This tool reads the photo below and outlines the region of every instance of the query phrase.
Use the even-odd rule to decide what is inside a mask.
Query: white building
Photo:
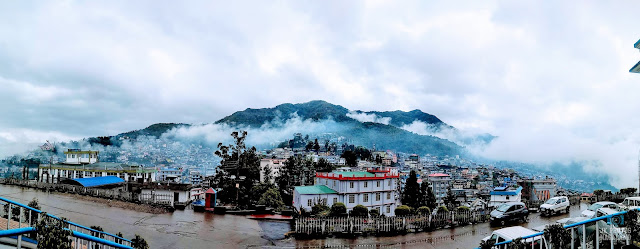
[[[451,183],[451,176],[447,174],[441,173],[435,173],[428,175],[428,181],[436,198],[437,205],[444,205],[444,199],[447,195],[447,193]]]
[[[182,181],[182,168],[163,167],[158,170],[156,176],[156,181],[163,182],[172,182],[181,183]]]
[[[393,216],[398,201],[397,184],[399,174],[391,169],[368,169],[367,171],[345,172],[336,171],[327,173],[320,172],[316,173],[316,184],[313,186],[301,186],[295,187],[294,192],[293,206],[299,209],[303,209],[310,210],[315,204],[320,203],[330,206],[338,202],[344,203],[348,211],[352,210],[356,205],[362,205],[370,209],[378,210],[382,214],[389,216]]]
[[[510,202],[521,202],[521,195],[522,187],[520,186],[515,189],[506,187],[496,187],[490,194],[490,199],[489,206],[496,207],[502,204]]]
[[[271,183],[275,183],[275,178],[280,175],[280,172],[284,166],[287,160],[285,159],[261,159],[260,164],[260,181],[263,182],[265,178],[264,172],[267,167],[270,169],[271,173]]]
[[[64,152],[66,159],[65,164],[90,164],[98,162],[98,156],[99,152],[97,151],[82,151],[78,149],[68,149],[68,151]]]

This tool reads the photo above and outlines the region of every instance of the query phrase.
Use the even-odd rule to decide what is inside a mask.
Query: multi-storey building
[[[270,171],[271,183],[275,183],[275,178],[280,175],[280,172],[284,166],[287,159],[261,159],[260,164],[260,180],[262,183],[265,179],[265,168],[269,168]]]
[[[451,176],[447,174],[441,173],[435,173],[428,175],[428,181],[431,187],[436,198],[436,203],[441,206],[444,202],[444,198],[447,196],[447,192],[450,187],[451,181]]]
[[[294,191],[293,206],[299,209],[311,210],[314,205],[320,203],[330,206],[338,202],[344,203],[348,211],[352,210],[356,205],[362,205],[371,210],[377,210],[381,214],[389,216],[393,216],[397,205],[399,196],[397,190],[397,183],[399,176],[396,170],[389,168],[371,168],[366,171],[347,172],[347,171],[342,172],[336,171],[327,173],[321,172],[316,173],[316,183],[312,186],[301,186],[295,187]]]
[[[504,187],[496,187],[490,194],[490,199],[489,206],[496,207],[502,204],[510,202],[519,202],[522,200],[521,196],[521,192],[523,188],[519,186],[515,189],[506,186]]]

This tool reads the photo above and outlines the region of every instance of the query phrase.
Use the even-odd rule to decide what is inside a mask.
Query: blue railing
[[[568,229],[572,229],[576,227],[585,225],[589,223],[596,222],[601,220],[605,220],[618,216],[626,214],[629,211],[622,211],[617,213],[599,217],[586,220],[568,225],[563,226],[563,228]],[[539,236],[544,235],[544,232],[539,232],[526,236],[522,237],[523,240],[536,237]],[[493,247],[498,247],[502,245],[506,245],[513,242],[513,240],[507,240],[509,241],[505,241],[498,243],[494,244]],[[583,244],[585,243],[586,237],[586,232],[583,232]],[[573,241],[574,241],[573,234],[572,232],[572,248],[574,248]],[[640,212],[640,207],[639,209],[635,209]],[[542,242],[542,237],[540,239]],[[474,248],[477,249],[481,249],[479,248]],[[535,241],[534,239],[532,243]]]
[[[106,246],[118,248],[123,248],[127,249],[131,248],[132,241],[112,234],[90,228],[67,220],[64,220],[54,215],[47,213],[47,216],[62,221],[70,227],[65,230],[70,230],[73,236],[79,239],[101,244]],[[0,232],[0,237],[6,237],[27,234],[35,231],[35,228],[31,227],[24,227],[22,228],[2,230]],[[6,202],[6,205],[12,205],[35,212],[39,215],[43,213],[42,211],[8,199],[0,197],[0,201]],[[7,222],[7,228],[9,227],[11,211],[10,209],[9,212]],[[96,234],[98,237],[81,232],[81,230],[85,230],[89,233]],[[106,237],[112,239],[111,241],[100,237]],[[20,220],[18,225],[22,225],[22,220]],[[81,241],[76,240],[76,244]],[[20,219],[22,219],[22,211],[21,214]],[[31,225],[31,220],[28,224]],[[18,240],[20,244],[20,237]]]

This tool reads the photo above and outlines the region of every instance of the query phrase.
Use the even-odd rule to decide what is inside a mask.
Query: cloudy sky
[[[25,144],[101,135],[111,135],[161,122],[208,123],[245,108],[271,107],[284,102],[300,103],[319,98],[355,110],[422,110],[438,116],[446,122],[467,132],[487,132],[501,137],[480,152],[489,157],[527,161],[572,160],[593,161],[592,170],[617,170],[628,173],[611,176],[613,180],[633,184],[640,142],[640,76],[627,72],[640,58],[633,45],[640,37],[638,28],[640,1],[377,1],[189,1],[189,5],[157,1],[0,1],[0,156],[20,151]]]

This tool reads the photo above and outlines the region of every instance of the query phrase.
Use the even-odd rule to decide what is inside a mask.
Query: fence
[[[298,235],[327,235],[339,233],[348,233],[352,234],[361,233],[398,233],[428,231],[449,226],[460,226],[484,222],[488,221],[488,213],[485,211],[473,211],[466,210],[460,211],[441,212],[437,214],[421,215],[416,215],[401,217],[389,217],[385,216],[373,217],[326,217],[322,218],[304,217],[297,218],[295,221],[295,233]]]
[[[41,211],[13,201],[0,197],[0,204],[3,208],[0,208],[0,238],[11,238],[15,237],[17,248],[21,248],[24,240],[36,245],[35,225],[45,217]],[[72,243],[72,248],[96,248],[100,249],[117,248],[131,248],[131,241],[115,235],[100,231],[65,220],[63,220],[65,230],[71,231],[70,239]],[[48,214],[47,217],[60,220],[58,217]]]
[[[141,193],[143,194],[139,194],[139,200],[141,203],[150,204],[156,204],[168,206],[172,206],[173,204],[173,195],[169,194],[165,194],[145,193]]]

